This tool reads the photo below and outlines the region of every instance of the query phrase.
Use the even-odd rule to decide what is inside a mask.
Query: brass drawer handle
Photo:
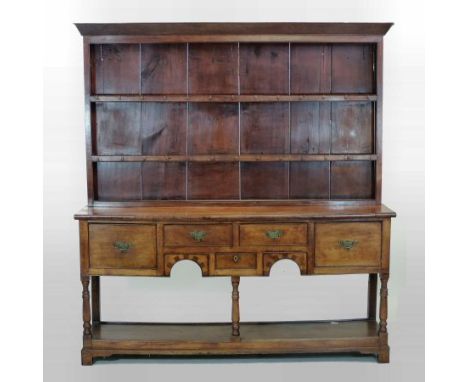
[[[272,231],[268,231],[265,233],[267,237],[274,240],[279,239],[282,235],[283,237],[284,231],[280,230],[270,230]]]
[[[198,242],[199,242],[203,241],[207,234],[205,231],[192,231],[190,234],[193,239]]]
[[[234,255],[233,257],[233,261],[234,263],[238,263],[239,261],[239,256],[238,255]]]
[[[113,243],[114,248],[118,249],[121,253],[126,253],[132,247],[131,243],[126,242],[122,241],[117,241]]]
[[[340,246],[341,247],[347,250],[351,250],[358,242],[357,240],[341,240],[338,242]]]

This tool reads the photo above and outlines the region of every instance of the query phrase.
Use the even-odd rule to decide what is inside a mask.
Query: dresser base
[[[95,358],[125,355],[198,356],[209,356],[222,355],[227,356],[246,355],[336,353],[347,353],[352,352],[377,355],[379,362],[388,362],[388,348],[383,352],[379,346],[378,325],[374,320],[361,320],[335,321],[244,323],[240,324],[240,336],[231,336],[231,323],[181,324],[118,323],[102,322],[93,325],[92,330],[93,335],[89,345],[82,349],[82,364],[91,365]]]

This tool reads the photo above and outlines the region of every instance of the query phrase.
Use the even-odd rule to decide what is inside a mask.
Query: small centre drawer
[[[324,266],[380,266],[381,248],[381,223],[377,222],[359,222],[355,223],[316,223],[315,234],[316,239],[315,246],[315,264],[317,267]]]
[[[203,246],[232,246],[232,224],[189,224],[185,225],[175,224],[168,224],[164,226],[164,245],[167,247],[180,247]]]
[[[240,241],[241,245],[289,245],[302,246],[307,244],[307,224],[303,223],[294,223],[288,224],[240,224]]]
[[[120,268],[124,269],[129,268],[156,268],[156,230],[155,226],[149,225],[113,224],[89,224],[89,244],[90,268]]]
[[[257,253],[215,253],[215,268],[220,270],[231,269],[257,269]]]

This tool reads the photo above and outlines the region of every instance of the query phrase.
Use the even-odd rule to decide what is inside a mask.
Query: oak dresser
[[[95,358],[130,355],[224,355],[353,352],[377,355],[378,362],[389,362],[387,307],[390,249],[390,222],[395,213],[382,204],[382,129],[383,37],[392,24],[374,23],[152,23],[148,24],[76,24],[84,40],[85,118],[88,205],[74,216],[79,221],[81,282],[83,289],[83,333],[82,364],[91,365]],[[100,276],[169,277],[174,264],[185,259],[199,265],[202,275],[232,278],[232,323],[169,324],[104,322],[100,315]],[[368,313],[364,319],[340,321],[241,322],[239,310],[239,277],[268,276],[275,262],[285,259],[296,262],[301,275],[368,274]]]

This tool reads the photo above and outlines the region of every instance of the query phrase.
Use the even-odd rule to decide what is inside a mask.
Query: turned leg
[[[235,336],[239,336],[239,329],[240,325],[239,322],[240,318],[239,307],[239,293],[238,288],[240,280],[240,276],[233,276],[231,277],[232,289],[232,335]]]
[[[388,304],[387,300],[388,294],[388,290],[387,286],[389,275],[387,274],[380,274],[381,287],[380,288],[380,305],[379,317],[380,319],[378,336],[379,334],[379,344],[378,363],[389,363],[389,356],[388,335],[387,326]]]
[[[101,318],[100,317],[100,277],[98,276],[92,276],[91,279],[91,283],[92,289],[91,287],[92,295],[92,320],[93,324],[100,322]]]
[[[371,320],[375,320],[376,318],[377,300],[377,274],[369,274],[368,283],[368,319]]]
[[[82,365],[92,365],[92,356],[88,349],[91,342],[92,333],[91,330],[91,322],[90,301],[89,284],[90,280],[89,276],[81,276],[82,289],[83,311],[83,348],[81,353],[82,359]]]

